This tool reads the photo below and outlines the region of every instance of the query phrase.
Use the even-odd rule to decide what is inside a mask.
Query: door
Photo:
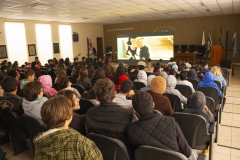
[[[101,37],[97,37],[97,53],[98,57],[102,57],[100,58],[103,59],[103,38]]]

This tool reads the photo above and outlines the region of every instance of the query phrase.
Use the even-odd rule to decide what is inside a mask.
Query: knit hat
[[[137,113],[141,116],[143,116],[150,113],[153,113],[153,101],[152,96],[148,93],[143,91],[139,91],[141,92],[137,92],[133,97],[132,102],[133,107]]]
[[[165,71],[163,71],[158,75],[161,76],[165,79],[167,79],[168,75]]]
[[[165,92],[166,88],[166,81],[163,77],[159,76],[157,76],[153,78],[150,84],[150,90],[155,93],[159,94],[163,94]]]

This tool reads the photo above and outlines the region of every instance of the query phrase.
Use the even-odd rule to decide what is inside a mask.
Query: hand
[[[128,93],[128,96],[132,96],[131,97],[136,93],[132,90],[131,89]]]

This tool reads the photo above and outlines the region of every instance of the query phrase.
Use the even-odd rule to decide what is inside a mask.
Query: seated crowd
[[[0,76],[0,108],[16,112],[20,115],[25,114],[30,116],[44,123],[49,127],[48,131],[41,133],[34,138],[35,150],[35,159],[84,159],[99,160],[104,158],[94,142],[84,136],[89,133],[94,133],[114,138],[122,141],[126,146],[130,157],[134,157],[134,150],[143,145],[148,145],[174,151],[181,153],[191,160],[197,159],[196,151],[189,146],[183,133],[178,124],[172,116],[174,110],[170,100],[165,94],[175,95],[179,98],[183,112],[200,115],[205,118],[207,128],[216,120],[206,104],[206,99],[204,94],[197,89],[204,86],[217,88],[219,98],[225,98],[221,87],[226,87],[226,81],[220,67],[214,66],[209,70],[207,63],[203,64],[202,69],[198,66],[193,66],[186,60],[177,59],[176,63],[172,57],[167,65],[161,59],[157,63],[150,60],[146,64],[144,56],[138,63],[138,65],[130,65],[127,69],[123,63],[120,63],[115,72],[114,68],[107,59],[103,64],[100,57],[93,62],[87,65],[85,56],[80,63],[78,57],[74,58],[74,63],[70,62],[69,58],[57,60],[56,58],[48,60],[48,64],[42,66],[37,56],[34,62],[30,63],[25,63],[20,69],[16,60],[12,66],[11,62],[3,61],[1,65]],[[80,103],[81,99],[88,99],[94,106],[87,110],[86,114],[78,114],[76,111],[81,109]],[[185,85],[191,88],[191,97],[186,97],[175,87],[178,85]],[[187,79],[194,79],[199,82],[196,87]],[[145,87],[139,88],[135,85],[136,82],[142,82]],[[74,85],[81,86],[84,92],[74,87]],[[213,81],[220,81],[221,88]],[[76,81],[71,83],[70,78],[75,77]],[[145,71],[152,70],[151,74]]]

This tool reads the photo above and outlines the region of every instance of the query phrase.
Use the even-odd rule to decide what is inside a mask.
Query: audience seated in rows
[[[81,96],[77,89],[76,89],[72,87],[71,88],[71,83],[68,77],[64,77],[62,78],[61,78],[58,84],[59,91],[60,90],[70,90],[74,92],[75,92],[75,93],[80,100]]]
[[[88,77],[88,70],[86,68],[82,68],[79,73],[79,75],[76,83],[83,86],[86,90],[87,87],[91,87],[92,85],[92,83]]]
[[[22,106],[25,114],[26,114],[38,120],[41,120],[41,114],[40,114],[42,106],[48,99],[45,97],[43,97],[43,88],[41,82],[37,81],[32,81],[34,82],[29,82],[23,87],[22,92],[24,98],[23,99]]]
[[[150,90],[150,84],[152,80],[155,76],[156,75],[149,75],[147,78],[147,86],[140,89],[141,90],[143,91]]]
[[[74,92],[70,90],[64,90],[60,91],[57,95],[62,95],[67,98],[67,99],[71,101],[73,113],[72,118],[71,124],[70,122],[69,127],[70,127],[76,130],[80,133],[84,135],[86,134],[85,123],[85,115],[80,115],[74,112],[75,111],[80,109],[80,107],[79,103],[80,99],[76,96],[75,92]]]
[[[35,160],[52,159],[81,159],[88,160],[86,159],[97,160],[102,160],[103,158],[101,153],[95,144],[95,143],[85,137],[79,133],[75,130],[69,128],[69,124],[71,123],[73,111],[72,110],[72,104],[70,100],[63,96],[57,95],[46,101],[42,107],[41,115],[43,122],[49,126],[51,130],[45,131],[47,132],[40,133],[35,137],[33,141],[35,145]]]
[[[189,86],[192,90],[192,94],[193,93],[195,92],[195,88],[194,90],[192,83],[186,80],[187,78],[187,71],[182,71],[179,76],[178,79],[177,84],[181,85],[185,85]]]
[[[26,83],[27,84],[29,82],[33,82],[35,78],[35,72],[31,69],[29,69],[25,71],[24,75],[24,79],[21,80],[20,89],[22,89]]]
[[[43,90],[44,94],[48,97],[52,97],[58,93],[53,87],[52,89],[52,79],[50,75],[43,75],[39,77],[38,80],[38,81],[42,83]]]
[[[1,90],[1,97],[3,98],[0,98],[0,108],[14,111],[18,112],[20,115],[23,114],[22,104],[23,100],[23,98],[17,95],[17,81],[13,77],[7,76],[2,80],[0,84],[2,89]],[[3,90],[5,94],[3,96],[2,94]]]
[[[153,100],[150,94],[141,91],[135,94],[132,101],[134,110],[137,112],[140,117],[138,121],[133,123],[129,126],[127,131],[130,143],[136,148],[143,145],[148,145],[165,149],[169,150],[173,150],[181,153],[190,159],[197,159],[192,153],[192,151],[187,142],[179,126],[172,117],[161,115],[160,113],[153,110]]]
[[[89,91],[85,91],[81,96],[81,98],[83,98],[87,99],[93,103],[95,107],[96,106],[99,106],[100,104],[100,103],[96,98],[93,88],[92,87]]]
[[[226,87],[226,81],[223,76],[220,68],[221,67],[215,66],[213,67],[212,67],[210,71],[214,76],[214,80],[219,81],[221,85],[221,87]]]
[[[214,81],[214,75],[210,72],[206,72],[203,78],[203,81],[199,82],[197,86],[197,89],[200,87],[204,86],[209,87],[213,87],[217,89],[218,91],[218,96],[221,97],[222,97],[222,92],[220,88],[218,86]]]
[[[150,84],[150,91],[146,91],[149,93],[150,93],[153,99],[153,101],[155,104],[155,109],[159,111],[164,115],[168,115],[168,116],[172,115],[173,111],[171,104],[169,100],[166,96],[163,95],[166,89],[166,81],[163,77],[159,76],[157,76],[153,78]]]
[[[187,108],[184,109],[183,112],[195,114],[203,116],[205,118],[207,126],[208,129],[210,125],[210,123],[214,122],[214,117],[213,115],[206,105],[206,99],[205,95],[201,92],[200,91],[196,91],[196,92],[192,94],[192,96],[188,98]]]
[[[195,79],[199,81],[201,80],[197,77],[197,74],[195,70],[194,69],[190,69],[187,73],[187,78],[190,79]]]

